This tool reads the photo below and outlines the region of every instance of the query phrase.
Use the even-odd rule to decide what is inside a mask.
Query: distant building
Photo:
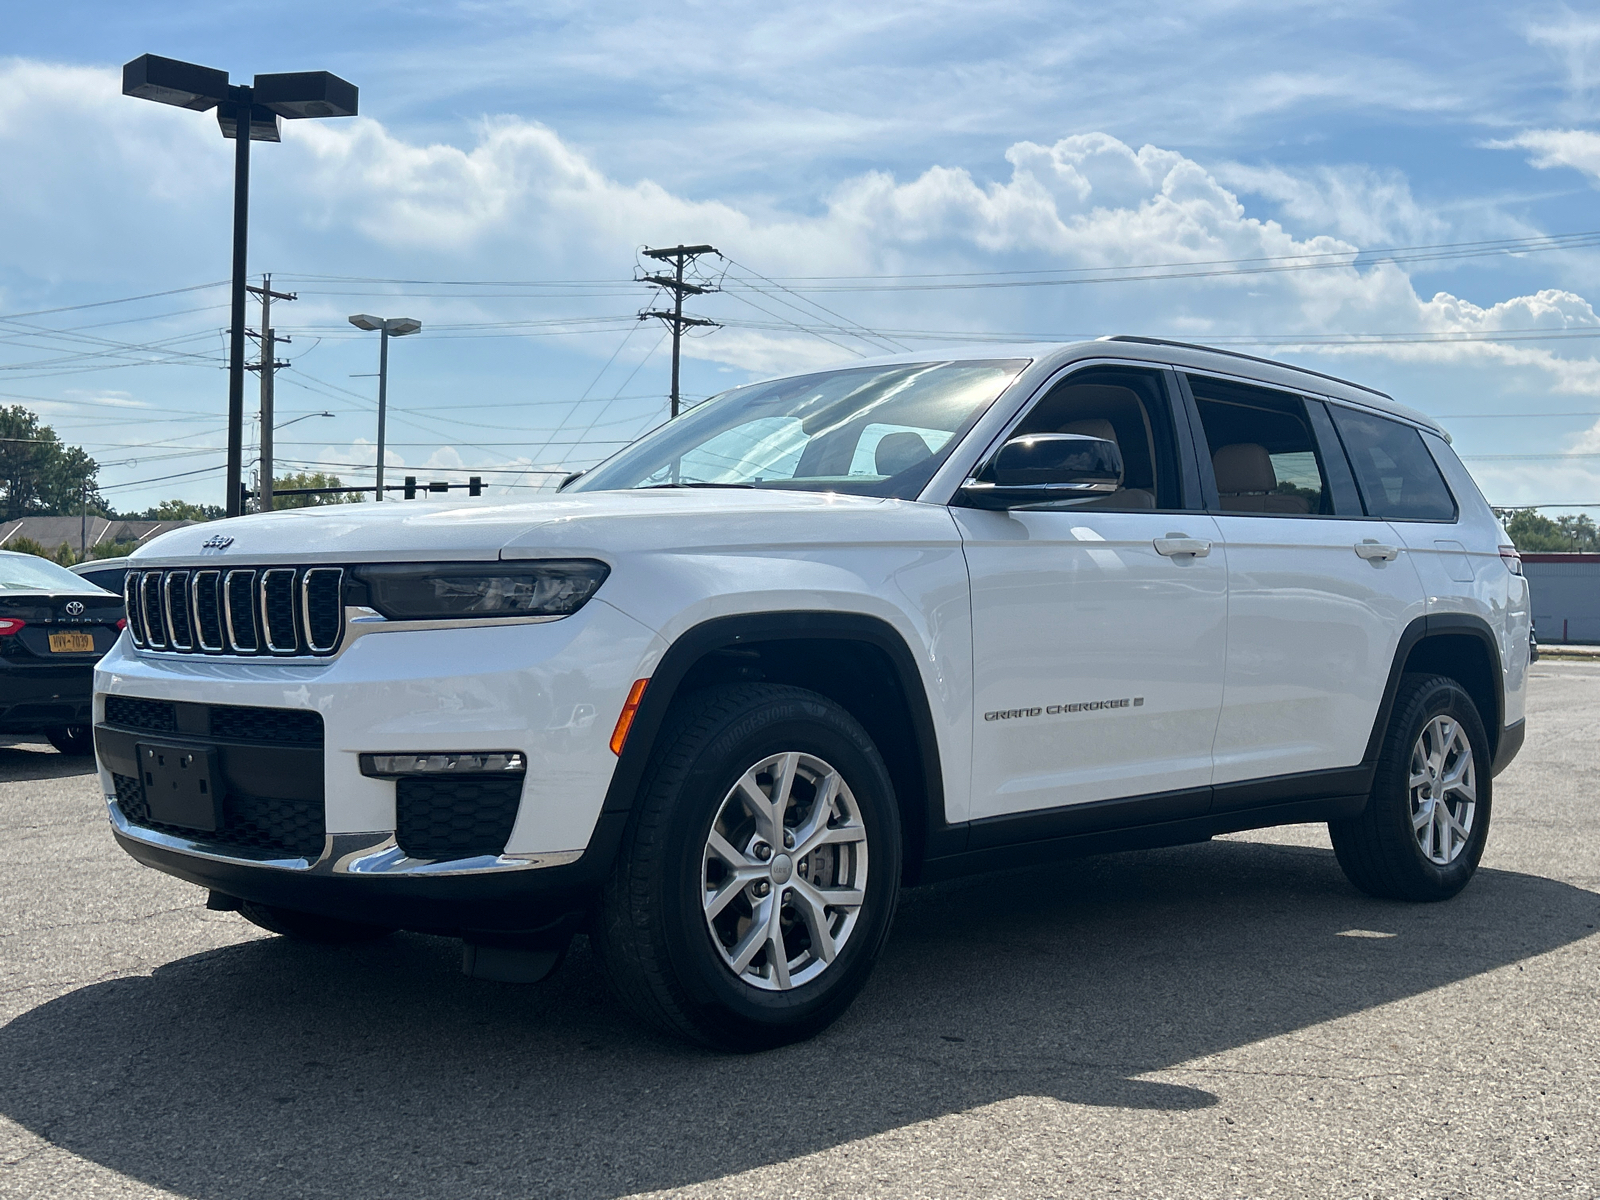
[[[64,541],[75,553],[86,554],[96,546],[118,542],[143,543],[166,531],[194,523],[190,521],[153,521],[110,519],[91,516],[85,521],[78,516],[38,516],[0,523],[0,550],[9,548],[7,543],[19,538],[31,539],[52,554]]]
[[[1600,643],[1600,553],[1523,553],[1522,558],[1524,573],[1529,580],[1533,616],[1540,644],[1577,643]]]

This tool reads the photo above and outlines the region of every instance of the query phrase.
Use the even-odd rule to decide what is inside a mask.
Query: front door
[[[1212,767],[1211,751],[1221,700],[1227,620],[1226,568],[1215,523],[1206,513],[1185,508],[1173,406],[1161,371],[1100,367],[1073,373],[1041,399],[1009,436],[1043,432],[1079,433],[1116,440],[1125,460],[1124,488],[1112,496],[1080,506],[1000,512],[955,508],[971,579],[975,697],[972,806],[974,820],[1195,788],[1195,809],[1204,812]]]

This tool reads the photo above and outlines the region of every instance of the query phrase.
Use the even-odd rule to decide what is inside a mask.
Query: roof
[[[196,522],[188,521],[150,521],[111,519],[90,515],[86,520],[77,516],[36,516],[0,523],[0,550],[18,538],[29,538],[50,552],[65,542],[76,551],[80,546],[80,537],[86,542],[86,548],[122,541],[144,542],[160,534]]]
[[[841,366],[928,362],[941,360],[1031,358],[1029,375],[1050,374],[1076,360],[1109,357],[1138,360],[1208,372],[1335,399],[1397,417],[1432,430],[1449,440],[1449,435],[1434,418],[1394,400],[1390,395],[1371,387],[1284,362],[1196,344],[1121,334],[1085,341],[1066,343],[969,343],[859,360]]]

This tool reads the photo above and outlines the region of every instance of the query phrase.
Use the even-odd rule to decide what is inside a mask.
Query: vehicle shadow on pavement
[[[175,961],[146,976],[89,985],[39,1006],[0,1028],[0,1112],[67,1151],[184,1196],[220,1200],[293,1195],[519,1196],[608,1197],[705,1181],[1014,1096],[1050,1096],[1086,1105],[1184,1110],[1216,1103],[1208,1092],[1135,1077],[1460,981],[1588,937],[1600,921],[1600,895],[1544,878],[1485,870],[1455,902],[1423,907],[1374,902],[1349,888],[1328,851],[1244,842],[1222,842],[1013,871],[905,893],[896,932],[871,985],[841,1023],[810,1043],[751,1057],[710,1055],[640,1030],[613,1002],[583,941],[551,982],[529,988],[461,978],[455,943],[404,934],[357,950],[320,949],[276,939],[255,940]],[[1338,936],[1354,929],[1393,937]]]
[[[96,769],[93,757],[63,755],[42,741],[38,745],[30,744],[0,745],[0,782],[10,782],[62,778],[93,774]]]

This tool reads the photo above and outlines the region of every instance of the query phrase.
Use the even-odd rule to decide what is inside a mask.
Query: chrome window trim
[[[245,589],[250,594],[253,611],[255,592],[255,578],[256,573],[254,569],[238,569],[226,571],[223,579],[224,622],[228,648],[235,654],[243,656],[260,654],[260,630],[256,627],[254,645],[248,649],[241,648],[235,629],[232,604],[232,581],[235,576],[244,575],[250,577]]]
[[[218,589],[217,602],[217,613],[219,625],[219,638],[226,638],[221,591],[221,571],[216,569],[205,569],[193,571],[190,583],[191,617],[192,632],[194,643],[204,653],[218,653],[224,650],[225,642],[221,640],[215,645],[207,645],[204,640],[204,626],[200,618],[199,601],[202,578],[212,576]]]
[[[146,644],[144,638],[144,619],[139,589],[142,578],[142,571],[128,571],[125,575],[123,589],[127,626],[131,640],[136,648],[144,648]]]
[[[176,637],[177,629],[173,614],[173,590],[175,584],[182,580],[181,586],[186,586],[193,572],[186,570],[173,570],[165,573],[162,583],[162,608],[169,636],[169,647],[173,650],[184,652],[192,652],[194,648],[193,641],[194,629],[190,629],[191,640],[187,643],[180,643]],[[187,603],[180,603],[180,607],[185,609],[184,615],[188,618]]]
[[[306,647],[314,654],[325,655],[337,650],[344,631],[344,607],[342,603],[342,587],[344,568],[336,566],[306,567],[301,577],[301,615]],[[312,632],[309,588],[313,574],[332,572],[335,576],[336,597],[335,608],[337,627],[332,641],[326,645],[318,645]]]
[[[141,617],[145,619],[147,644],[152,649],[159,650],[166,649],[168,645],[167,632],[164,626],[160,631],[161,637],[157,640],[148,624],[149,606],[148,593],[152,576],[155,576],[158,592],[161,585],[162,571],[147,571],[141,573],[139,588]],[[157,612],[161,613],[160,597],[158,593],[157,598]]]
[[[261,571],[257,597],[261,619],[261,632],[265,635],[262,639],[268,651],[276,655],[293,655],[299,650],[298,639],[295,635],[295,599],[294,579],[298,571],[292,567],[277,567]],[[268,607],[267,591],[271,576],[288,574],[290,578],[289,597],[291,608],[289,628],[295,643],[285,647],[280,646],[274,642]]]

